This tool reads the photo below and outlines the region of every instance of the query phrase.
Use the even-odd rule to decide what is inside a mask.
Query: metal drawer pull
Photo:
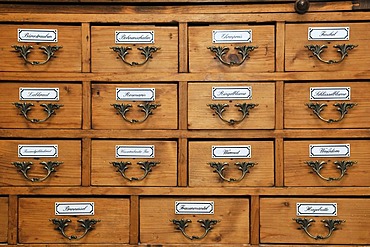
[[[207,219],[203,220],[201,219],[196,222],[199,222],[201,224],[201,228],[202,226],[205,230],[205,232],[200,236],[189,236],[186,232],[185,228],[188,227],[188,223],[191,223],[192,221],[188,219],[183,219],[179,220],[175,219],[172,219],[171,222],[176,225],[175,229],[180,230],[184,236],[190,240],[200,240],[204,238],[205,238],[209,231],[210,231],[213,229],[213,225],[216,225],[219,221],[220,220]]]
[[[47,63],[52,57],[56,57],[54,53],[59,50],[63,46],[49,46],[51,45],[45,46],[40,46],[39,49],[43,50],[43,53],[46,54],[47,58],[43,61],[30,61],[28,60],[28,56],[31,52],[31,49],[33,49],[33,46],[29,45],[24,45],[20,46],[16,45],[12,45],[16,52],[19,52],[20,56],[21,57],[28,63],[32,65],[42,65]]]
[[[58,226],[54,229],[59,231],[63,236],[64,237],[70,240],[79,240],[83,238],[89,231],[94,229],[93,226],[94,225],[98,222],[100,222],[100,220],[90,219],[80,219],[76,221],[82,224],[79,225],[83,228],[84,228],[84,233],[80,236],[73,235],[69,236],[66,235],[64,231],[68,224],[68,223],[72,221],[69,219],[61,219],[53,218],[55,219],[50,219],[51,222]]]
[[[47,115],[44,119],[32,119],[27,116],[28,112],[32,110],[33,103],[26,103],[28,102],[22,103],[16,102],[12,104],[20,110],[20,115],[23,115],[25,119],[31,122],[32,123],[41,123],[47,121],[51,116],[56,114],[55,111],[56,110],[65,105],[61,104],[54,104],[50,103],[46,104],[40,104],[40,106],[44,107],[44,111],[48,114]]]
[[[111,106],[113,106],[122,117],[124,120],[130,123],[141,123],[145,121],[149,116],[153,114],[152,110],[156,109],[161,104],[156,104],[147,103],[143,104],[138,104],[138,107],[142,108],[141,111],[143,111],[145,114],[144,118],[142,120],[132,119],[131,120],[126,117],[125,114],[129,111],[132,106],[131,104],[111,104]]]
[[[207,104],[207,106],[208,106],[215,111],[215,112],[222,121],[226,122],[231,125],[242,122],[249,114],[249,109],[252,109],[259,105],[257,104],[251,104],[243,103],[241,104],[235,104],[235,106],[240,108],[239,111],[243,114],[241,119],[237,120],[232,119],[228,120],[224,119],[222,115],[225,110],[226,110],[225,107],[229,107],[229,105],[227,104]]]
[[[54,172],[56,172],[55,168],[62,164],[63,164],[63,162],[53,161],[44,161],[39,163],[44,166],[44,168],[47,172],[47,173],[44,177],[40,178],[30,178],[27,173],[31,168],[32,162],[12,162],[12,163],[23,175],[26,179],[32,182],[41,182],[45,180]]]
[[[340,161],[335,161],[333,162],[337,169],[339,169],[341,172],[340,176],[335,178],[331,177],[324,177],[324,176],[320,174],[320,172],[324,165],[328,163],[324,161],[307,161],[303,163],[305,163],[312,168],[313,171],[322,179],[326,181],[340,180],[343,178],[347,171],[347,168],[352,166],[357,163],[356,161],[344,160]]]
[[[215,170],[213,172],[217,173],[220,177],[223,180],[227,182],[239,182],[244,179],[245,176],[248,172],[249,174],[249,169],[255,165],[259,164],[258,163],[248,162],[236,162],[235,164],[238,168],[242,173],[240,177],[238,179],[230,178],[226,178],[224,175],[224,171],[229,164],[227,162],[223,163],[219,162],[209,162],[211,163],[207,163]]]
[[[138,66],[143,65],[149,61],[149,59],[153,59],[152,54],[160,50],[160,47],[150,46],[140,47],[136,48],[141,51],[141,53],[145,58],[145,60],[144,61],[140,63],[136,62],[129,62],[125,60],[126,55],[130,54],[129,53],[128,51],[133,49],[130,47],[121,46],[118,46],[114,47],[110,47],[110,49],[111,49],[118,54],[119,58],[121,58],[123,62],[131,66]]]
[[[323,49],[327,48],[327,45],[306,45],[305,48],[306,48],[312,52],[314,56],[316,56],[318,60],[324,63],[329,64],[339,63],[343,61],[346,56],[348,56],[348,51],[353,49],[357,47],[359,45],[347,44],[338,45],[338,44],[333,46],[334,48],[338,48],[337,52],[341,54],[341,58],[338,60],[325,60],[320,57],[321,53],[322,53],[326,50]]]
[[[208,49],[215,54],[215,60],[216,58],[223,64],[229,66],[239,66],[243,64],[249,57],[249,53],[253,50],[259,48],[256,46],[237,46],[233,49],[238,50],[238,54],[242,55],[242,59],[240,62],[238,57],[235,54],[228,56],[234,60],[235,61],[226,62],[223,58],[229,50],[229,48],[227,47],[215,46],[207,47],[207,49]]]
[[[131,182],[134,181],[140,181],[146,178],[149,173],[152,172],[152,167],[154,167],[161,162],[157,161],[151,161],[137,162],[137,164],[141,166],[140,168],[145,171],[143,176],[138,178],[134,177],[132,177],[130,178],[125,175],[125,171],[129,168],[128,165],[131,165],[131,162],[126,162],[122,161],[120,162],[109,162],[115,167],[117,167],[117,172],[121,173],[122,177]]]
[[[332,236],[333,231],[337,230],[337,228],[336,226],[340,224],[345,222],[345,220],[329,219],[321,220],[321,222],[323,222],[325,227],[328,228],[329,231],[327,235],[325,236],[323,236],[319,235],[315,236],[310,233],[309,233],[308,229],[311,225],[312,222],[316,222],[315,221],[314,219],[298,218],[293,218],[300,226],[299,230],[300,229],[303,229],[306,234],[311,238],[315,239],[316,240],[323,239],[321,240],[327,239]]]
[[[312,110],[315,115],[321,120],[328,123],[338,122],[342,120],[348,112],[348,110],[352,108],[358,104],[354,103],[335,103],[334,106],[337,107],[337,111],[339,111],[341,115],[338,119],[327,119],[323,118],[320,114],[325,108],[328,105],[324,103],[323,104],[317,103],[306,103],[305,105]]]

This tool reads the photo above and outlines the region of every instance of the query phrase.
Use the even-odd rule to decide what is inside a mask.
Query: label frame
[[[252,99],[252,86],[223,86],[219,87],[212,87],[212,100],[239,100],[241,99],[248,100]],[[247,91],[250,93],[246,96],[240,97],[230,97],[226,96],[224,97],[215,95],[216,92],[220,90],[240,90]]]
[[[117,159],[124,158],[155,158],[155,145],[116,145],[115,148],[115,156]],[[150,149],[151,151],[151,153],[147,155],[126,155],[121,155],[119,154],[119,150],[123,148],[135,148],[140,150],[141,149]]]
[[[115,44],[154,44],[155,42],[155,31],[153,30],[132,30],[134,31],[126,30],[116,30],[115,32],[114,41],[115,39]],[[149,40],[139,39],[135,40],[131,40],[123,41],[118,38],[119,33],[120,34],[140,34],[145,35],[143,34],[148,34],[151,36]]]
[[[155,101],[155,88],[116,88],[116,100],[121,101]],[[131,92],[144,92],[148,91],[151,92],[152,96],[151,97],[147,97],[139,98],[140,97],[134,98],[130,98],[120,97],[119,94],[120,93],[124,91]]]
[[[26,29],[18,28],[17,31],[17,38],[18,42],[31,42],[38,43],[42,42],[49,43],[57,43],[58,41],[58,30],[56,29]],[[27,31],[38,33],[51,33],[55,36],[49,39],[27,39],[23,38],[20,36],[22,32],[26,32]]]
[[[350,144],[309,144],[309,157],[343,157],[345,158],[350,157]],[[329,147],[334,148],[338,148],[338,147],[347,149],[347,152],[334,155],[335,154],[330,154],[324,155],[320,153],[316,153],[315,154],[314,149],[323,148],[331,148]]]
[[[232,43],[252,43],[252,33],[253,33],[252,29],[241,29],[239,30],[212,30],[212,42],[213,44]],[[245,33],[246,33],[250,36],[246,38],[242,38],[238,40],[231,40],[218,38],[217,36],[223,33],[241,33],[242,36],[244,32]]]
[[[338,207],[337,203],[298,203],[297,201],[296,206],[296,215],[299,216],[337,216],[338,212]],[[300,208],[304,206],[309,206],[314,207],[321,206],[332,207],[332,210],[327,213],[322,213],[324,212],[318,213],[314,212],[312,213],[302,212],[301,213]]]
[[[55,215],[58,216],[65,215],[69,216],[80,215],[94,215],[95,211],[95,206],[94,202],[55,202]],[[88,205],[85,207],[89,207],[92,209],[88,210],[79,210],[81,211],[76,210],[75,212],[71,212],[65,213],[59,211],[58,208],[64,206],[68,207],[72,205]]]
[[[46,157],[53,158],[57,158],[59,154],[58,145],[59,144],[18,144],[18,150],[17,148],[18,158],[39,158]],[[51,155],[26,155],[22,154],[22,149],[27,147],[32,148],[41,148],[39,149],[50,147],[48,148],[54,149],[54,153]]]
[[[175,201],[175,213],[176,215],[180,215],[184,214],[186,215],[190,214],[209,215],[214,214],[215,206],[215,205],[214,201]],[[200,211],[192,210],[187,210],[189,211],[183,210],[179,210],[179,206],[181,206],[182,205],[193,205],[191,206],[198,205],[209,205],[211,208],[208,210],[198,210]]]
[[[25,101],[23,100],[45,101],[59,101],[59,88],[36,88],[20,87],[19,90],[19,100]],[[23,93],[28,91],[44,91],[49,92],[47,91],[54,92],[55,92],[55,97],[50,98],[46,97],[29,97],[23,96]]]
[[[252,146],[250,145],[212,145],[211,150],[211,158],[214,159],[223,158],[221,159],[230,158],[245,158],[250,159],[252,156]],[[216,155],[217,149],[228,149],[240,149],[239,151],[243,149],[249,150],[247,151],[249,152],[245,155]]]

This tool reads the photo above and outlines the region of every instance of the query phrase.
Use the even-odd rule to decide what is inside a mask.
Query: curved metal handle
[[[316,239],[314,240],[323,239],[327,239],[332,236],[333,231],[337,230],[337,228],[336,226],[340,224],[345,222],[345,220],[329,219],[321,220],[321,222],[323,222],[325,227],[329,230],[327,235],[325,236],[319,235],[315,236],[310,233],[309,233],[308,229],[311,225],[312,222],[316,222],[315,221],[314,219],[298,218],[294,218],[292,219],[296,221],[296,223],[300,225],[300,229],[304,230],[305,233],[311,238]]]
[[[233,49],[238,50],[238,54],[242,55],[241,56],[241,61],[239,61],[238,57],[235,55],[233,55],[234,60],[238,60],[236,62],[234,61],[226,62],[223,58],[229,50],[229,48],[228,47],[224,47],[218,46],[219,47],[214,46],[208,47],[206,48],[208,49],[215,54],[214,58],[219,60],[222,64],[229,66],[239,66],[243,64],[249,57],[249,53],[253,50],[259,48],[256,46],[247,46],[243,45],[245,46],[237,46]]]
[[[126,55],[130,54],[129,53],[128,51],[133,49],[130,47],[121,46],[117,46],[115,47],[110,47],[110,49],[111,49],[118,54],[119,58],[121,58],[124,63],[129,65],[132,66],[138,66],[143,65],[149,61],[149,59],[153,59],[152,54],[160,50],[160,47],[150,46],[140,47],[136,48],[141,51],[141,53],[145,58],[145,60],[144,61],[140,63],[136,62],[130,62],[126,61]]]
[[[56,110],[65,105],[61,104],[54,104],[50,103],[46,104],[40,104],[40,106],[44,107],[44,111],[48,114],[47,115],[44,119],[32,119],[27,116],[28,112],[32,110],[33,103],[26,103],[28,102],[22,103],[16,102],[12,104],[20,110],[20,115],[23,115],[25,119],[31,122],[32,123],[41,123],[47,121],[51,116],[56,114],[55,111]]]
[[[348,112],[348,110],[352,108],[358,104],[355,103],[335,103],[334,105],[340,113],[342,115],[337,119],[327,119],[323,118],[320,114],[324,109],[327,105],[328,104],[312,103],[307,103],[305,104],[308,108],[312,109],[313,113],[321,120],[328,123],[338,122],[342,120]]]
[[[305,48],[306,48],[312,52],[315,57],[317,57],[318,60],[324,63],[329,64],[339,63],[343,61],[346,56],[348,56],[348,51],[353,49],[357,47],[359,45],[347,44],[337,45],[339,44],[333,46],[334,48],[338,48],[337,51],[337,52],[341,54],[341,58],[338,60],[325,60],[320,57],[321,53],[323,53],[325,48],[327,48],[327,45],[306,45]]]
[[[65,231],[64,231],[68,224],[68,223],[72,221],[69,219],[61,219],[53,218],[55,219],[50,219],[51,222],[58,226],[54,229],[59,231],[63,236],[69,240],[79,240],[83,238],[88,232],[94,229],[93,226],[94,225],[98,222],[100,222],[100,220],[90,219],[80,219],[76,221],[79,222],[81,227],[84,229],[84,233],[83,234],[79,236],[73,235],[70,236],[66,235]]]
[[[144,169],[144,175],[138,178],[136,177],[132,177],[130,178],[125,175],[125,171],[128,169],[128,165],[131,165],[131,162],[126,162],[123,161],[119,162],[109,162],[115,167],[117,167],[117,172],[119,172],[122,176],[122,177],[131,182],[134,181],[140,181],[146,178],[149,173],[152,172],[152,167],[154,167],[158,164],[160,164],[160,162],[158,161],[151,161],[137,162],[137,163],[143,171]]]
[[[240,108],[239,111],[242,112],[242,116],[241,119],[237,120],[232,119],[228,120],[224,119],[222,115],[225,110],[226,110],[225,107],[229,107],[229,105],[227,104],[207,104],[207,106],[208,106],[215,111],[215,112],[222,121],[226,122],[231,125],[242,122],[249,114],[249,109],[252,109],[259,105],[257,104],[251,104],[244,103],[240,104],[235,104],[235,106]]]
[[[45,60],[43,61],[30,61],[28,60],[28,56],[31,52],[31,49],[33,49],[33,46],[29,45],[21,45],[23,46],[16,45],[12,45],[16,52],[19,52],[21,58],[22,57],[25,61],[25,62],[30,64],[33,65],[42,65],[47,63],[52,57],[56,57],[55,54],[55,52],[59,50],[63,46],[49,46],[51,45],[45,46],[40,46],[39,49],[43,50],[43,53],[47,56]]]
[[[62,164],[63,164],[63,162],[53,161],[44,161],[39,163],[45,167],[43,167],[47,172],[47,173],[44,177],[40,178],[30,178],[27,173],[31,168],[32,162],[12,162],[12,163],[23,175],[26,179],[32,182],[41,182],[45,180],[54,172],[56,172],[55,168]]]
[[[200,240],[204,238],[208,233],[208,232],[212,230],[214,225],[221,221],[218,220],[208,219],[203,220],[203,219],[198,220],[197,223],[198,221],[205,230],[205,232],[200,236],[191,236],[187,234],[185,228],[188,227],[188,223],[191,223],[192,221],[188,219],[182,219],[178,220],[176,219],[172,219],[171,222],[176,225],[175,229],[180,230],[185,237],[190,240]]]
[[[249,169],[255,165],[259,164],[258,163],[248,162],[236,162],[235,164],[241,172],[242,173],[240,177],[238,179],[230,178],[229,179],[224,176],[224,171],[229,164],[225,162],[226,163],[216,162],[209,162],[211,163],[207,163],[215,170],[213,172],[217,173],[223,181],[230,182],[239,182],[244,179],[245,176],[248,172],[249,174]]]
[[[131,104],[111,104],[111,106],[113,106],[122,117],[124,120],[130,123],[141,123],[145,121],[149,116],[153,114],[152,110],[156,109],[161,104],[154,104],[146,102],[145,104],[139,104],[138,107],[142,108],[141,111],[143,111],[145,114],[144,118],[142,120],[132,119],[131,120],[126,117],[125,114],[129,111],[132,106]]]
[[[333,162],[337,169],[339,169],[341,173],[339,177],[333,178],[335,177],[326,177],[322,175],[321,174],[320,172],[324,165],[327,164],[325,161],[307,161],[303,162],[305,163],[312,168],[313,171],[322,179],[326,181],[334,181],[341,180],[346,173],[347,172],[347,168],[352,166],[357,163],[356,161],[344,160],[340,161],[335,161]]]

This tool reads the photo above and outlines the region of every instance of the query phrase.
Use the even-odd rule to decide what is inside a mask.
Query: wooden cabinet
[[[0,197],[0,243],[6,243],[8,238],[8,198],[6,197]]]

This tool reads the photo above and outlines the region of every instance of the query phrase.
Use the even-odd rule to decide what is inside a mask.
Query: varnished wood
[[[275,151],[275,186],[276,186],[280,187],[284,185],[284,163],[284,158],[283,154],[284,148],[283,138],[276,138],[275,141],[275,147],[274,145]]]
[[[84,186],[90,186],[91,184],[91,162],[92,146],[91,139],[89,138],[83,138],[82,141],[82,146],[81,165],[81,185]]]
[[[188,185],[188,140],[184,138],[180,138],[178,142],[179,147],[178,152],[178,165],[177,169],[178,173],[178,183],[177,181],[178,186],[183,187],[189,186]]]
[[[256,195],[255,196],[251,196],[251,212],[250,216],[251,226],[251,244],[259,244],[260,242],[259,236],[260,216],[260,197]]]
[[[9,195],[8,200],[8,229],[7,227],[8,235],[8,243],[11,244],[17,244],[18,242],[18,196],[16,195]]]
[[[285,53],[284,55],[285,45],[285,22],[277,22],[276,25],[276,36],[280,38],[277,38],[276,41],[276,45],[275,64],[275,71],[282,72],[284,71],[285,65]]]
[[[91,41],[90,27],[90,23],[82,23],[81,26],[81,47],[82,53],[81,51],[82,61],[82,72],[83,72],[87,73],[91,71],[90,65],[91,63],[91,51],[90,47]]]
[[[9,225],[9,220],[15,221],[13,219],[9,219],[9,201],[8,197],[0,197],[0,242],[8,242],[8,239],[10,235],[11,230],[13,235],[14,233],[14,229],[13,227],[10,231],[9,229],[10,223]]]
[[[188,55],[189,55],[188,52],[189,49],[188,44],[188,24],[186,23],[179,23],[179,68],[179,72],[181,73],[185,73],[189,72]]]
[[[140,217],[139,213],[140,205],[140,200],[138,196],[130,196],[130,216],[129,243],[133,245],[134,245],[139,243],[139,238],[140,234],[139,229],[139,223]]]

